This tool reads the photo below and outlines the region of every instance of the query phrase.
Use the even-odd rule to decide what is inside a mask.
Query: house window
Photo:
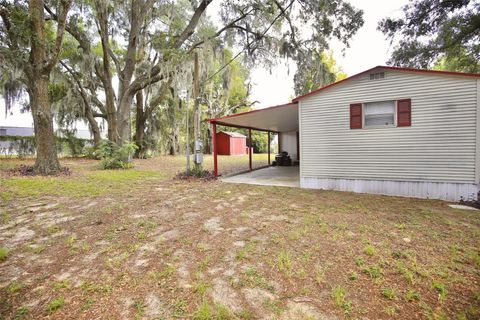
[[[368,127],[383,127],[387,126],[408,127],[412,126],[412,102],[410,98],[406,99],[364,103],[356,103],[350,104],[350,129],[360,129]]]
[[[364,111],[364,127],[379,126],[391,126],[395,124],[395,117],[396,101],[384,101],[380,102],[363,103]]]

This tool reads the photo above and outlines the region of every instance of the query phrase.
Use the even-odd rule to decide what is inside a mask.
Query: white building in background
[[[26,127],[6,126],[0,126],[0,136],[34,136],[34,128],[32,127]],[[77,128],[75,135],[76,138],[83,139],[93,139],[93,137],[89,130],[78,130]]]
[[[33,127],[28,127],[6,126],[0,126],[0,155],[4,155],[8,156],[17,155],[17,151],[13,147],[12,143],[19,143],[11,141],[1,138],[6,136],[27,137],[34,137],[34,131]],[[78,130],[77,128],[75,135],[76,138],[83,139],[94,139],[89,130]],[[58,132],[57,135],[62,136]]]
[[[24,127],[4,126],[0,126],[0,136],[8,136],[6,135],[15,136],[33,136],[33,128],[29,127]]]

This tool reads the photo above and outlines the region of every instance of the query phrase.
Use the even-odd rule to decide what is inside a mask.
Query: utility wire
[[[249,49],[251,45],[256,43],[263,39],[263,38],[267,32],[268,32],[278,19],[281,16],[291,7],[296,0],[292,0],[286,8],[281,11],[269,25],[261,34],[258,38],[248,44],[225,64],[216,71],[205,80],[201,84],[205,83],[211,79],[223,70],[241,55],[245,50]],[[253,48],[252,52],[256,50],[258,46]]]

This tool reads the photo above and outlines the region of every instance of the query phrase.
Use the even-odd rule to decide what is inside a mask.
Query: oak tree
[[[389,63],[398,66],[425,68],[431,68],[434,64],[452,71],[480,72],[480,2],[467,0],[415,0],[403,7],[403,16],[399,18],[385,18],[379,24],[379,29],[393,42],[398,41],[394,49]]]
[[[70,0],[60,0],[56,8],[58,19],[54,32],[48,28],[44,10],[44,0],[31,0],[27,2],[21,1],[0,1],[0,14],[2,23],[0,27],[0,60],[9,66],[10,70],[20,70],[22,74],[20,79],[29,95],[29,106],[33,116],[37,155],[34,168],[37,173],[48,175],[58,173],[60,166],[56,152],[52,108],[49,93],[50,75],[58,62],[62,46],[67,16],[71,4]]]

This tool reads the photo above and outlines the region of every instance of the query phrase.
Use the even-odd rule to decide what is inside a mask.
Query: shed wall
[[[230,137],[230,155],[245,155],[246,153],[246,138],[244,137]]]
[[[281,150],[279,151],[287,151],[289,154],[292,160],[296,160],[297,158],[297,136],[296,131],[292,131],[288,132],[282,132],[279,134]]]
[[[301,170],[301,176],[304,182],[303,186],[325,185],[328,179],[376,180],[476,184],[475,172],[477,112],[477,79],[472,78],[386,71],[384,80],[370,80],[367,74],[303,99],[299,102]],[[408,127],[393,127],[350,129],[349,116],[349,104],[402,99],[409,97],[412,101],[412,125]],[[313,181],[323,179],[322,183]]]
[[[220,132],[218,133],[217,134],[216,140],[217,144],[217,154],[222,155],[230,155],[230,136],[222,132]]]

